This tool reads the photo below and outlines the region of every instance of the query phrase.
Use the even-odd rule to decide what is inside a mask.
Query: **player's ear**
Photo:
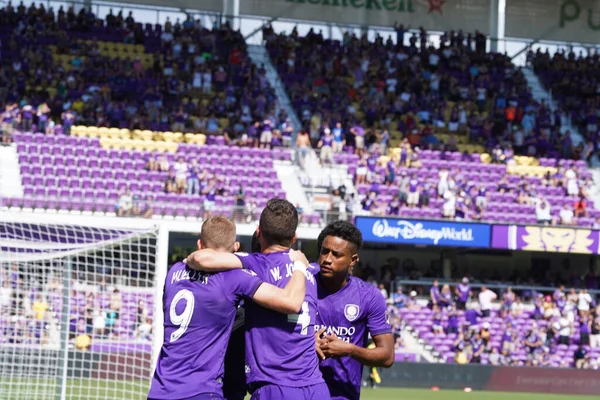
[[[197,242],[197,246],[198,250],[201,250],[203,248],[201,239],[198,239]]]
[[[355,254],[351,256],[351,258],[350,267],[353,268],[355,264],[359,262],[360,260],[359,256],[356,252]]]
[[[238,252],[240,248],[240,244],[239,242],[235,242],[233,246],[233,252]]]
[[[294,235],[290,243],[290,245],[295,243],[297,239],[297,236],[295,232]]]

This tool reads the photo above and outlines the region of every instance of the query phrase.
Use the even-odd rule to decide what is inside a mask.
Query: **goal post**
[[[146,399],[150,380],[162,340],[162,293],[167,267],[169,230],[153,221],[136,221],[134,228],[119,219],[105,219],[94,224],[82,218],[73,224],[60,220],[60,216],[25,216],[17,214],[0,213],[0,399],[68,399],[113,400]]]

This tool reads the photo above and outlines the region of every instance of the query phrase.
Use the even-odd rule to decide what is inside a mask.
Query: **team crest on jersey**
[[[351,322],[357,319],[357,318],[359,314],[359,306],[354,304],[347,304],[344,309],[344,314],[347,319]]]

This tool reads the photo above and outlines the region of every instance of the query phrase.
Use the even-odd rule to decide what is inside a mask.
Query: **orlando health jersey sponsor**
[[[262,282],[252,271],[236,270],[213,274],[206,274],[189,269],[184,263],[177,263],[168,272],[165,284],[163,300],[164,318],[164,340],[158,360],[148,399],[186,399],[204,393],[214,393],[222,395],[223,361],[235,316],[237,304],[245,297],[252,298]]]
[[[314,329],[317,307],[317,290],[314,275],[307,273],[306,296],[300,313],[296,315],[286,315],[263,308],[251,302],[246,302],[246,374],[248,383],[269,383],[281,386],[301,387],[323,383],[315,348]],[[255,272],[264,281],[282,288],[287,284],[293,273],[293,264],[287,251],[265,254],[255,253],[251,254],[237,253],[245,269]]]
[[[369,333],[374,336],[391,333],[391,327],[388,320],[387,309],[384,298],[376,288],[357,278],[350,277],[347,285],[337,292],[332,294],[319,284],[319,275],[316,275],[318,287],[318,305],[317,325],[315,325],[313,333],[324,327],[327,334],[335,334],[343,340],[361,347],[366,347]],[[337,359],[329,358],[320,362],[320,367],[333,400],[359,400],[363,367],[361,363],[348,356]]]

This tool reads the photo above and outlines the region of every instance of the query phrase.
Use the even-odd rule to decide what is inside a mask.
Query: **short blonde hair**
[[[202,226],[200,239],[203,247],[218,250],[232,251],[236,241],[236,226],[231,220],[224,216],[218,215],[209,217]]]

